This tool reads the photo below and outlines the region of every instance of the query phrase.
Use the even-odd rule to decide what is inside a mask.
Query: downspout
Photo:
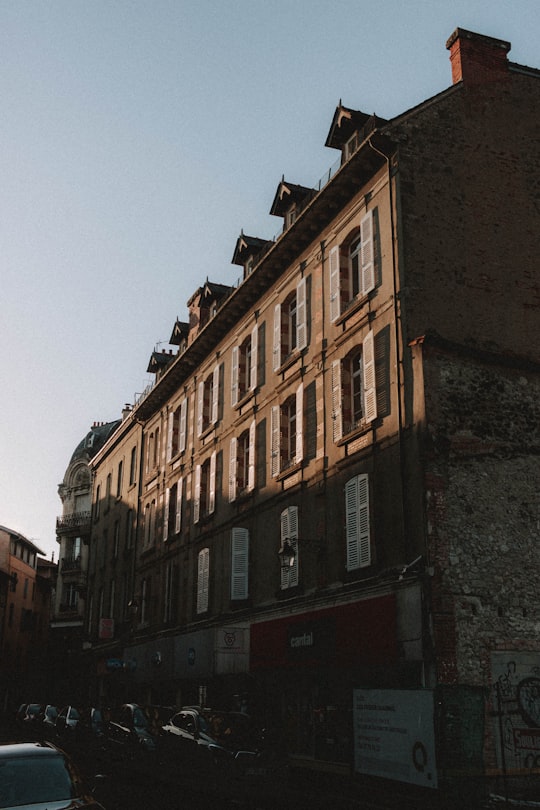
[[[397,322],[402,322],[402,318],[398,304],[398,264],[396,256],[396,244],[397,238],[395,230],[394,203],[392,180],[392,171],[390,157],[375,146],[368,137],[367,142],[370,148],[386,161],[388,175],[392,240],[393,301],[394,321],[394,338],[397,362],[398,408],[398,436],[400,479],[402,503],[402,526],[404,542],[404,548],[406,555],[408,548],[408,530],[406,490],[406,479],[404,461],[403,438],[402,371],[403,355],[400,351],[400,330]],[[431,583],[429,578],[430,564],[426,539],[423,547],[424,562],[422,568],[423,574],[419,575],[421,590],[423,672],[422,677],[424,687],[429,676],[426,670],[426,665],[433,666],[433,639],[432,622],[429,604],[431,597]]]
[[[394,198],[392,182],[392,174],[390,157],[377,148],[372,142],[370,137],[366,140],[370,148],[386,161],[389,188],[390,218],[392,241],[392,268],[393,290],[394,338],[394,342],[396,354],[396,368],[398,396],[397,400],[398,416],[398,439],[400,474],[400,480],[402,499],[402,524],[404,544],[406,553],[408,544],[407,533],[406,506],[405,494],[406,494],[403,454],[403,440],[402,367],[403,359],[401,349],[399,322],[401,318],[398,302],[399,289],[398,282],[398,272],[396,254],[396,241],[394,207]]]

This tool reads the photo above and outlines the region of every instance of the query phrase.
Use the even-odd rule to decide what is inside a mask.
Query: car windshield
[[[68,771],[61,756],[49,757],[33,757],[29,756],[0,760],[0,807],[13,807],[73,799],[76,793]]]

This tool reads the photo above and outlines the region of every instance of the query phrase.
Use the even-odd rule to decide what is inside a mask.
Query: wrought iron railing
[[[91,520],[91,514],[90,510],[83,511],[57,517],[56,524],[57,530],[67,530],[90,526]]]

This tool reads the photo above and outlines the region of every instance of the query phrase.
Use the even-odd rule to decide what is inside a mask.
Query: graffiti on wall
[[[505,652],[492,654],[492,702],[497,748],[498,766],[503,770],[540,768],[540,653],[519,653]]]

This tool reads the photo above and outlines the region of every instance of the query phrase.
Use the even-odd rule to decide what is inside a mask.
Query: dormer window
[[[297,209],[295,204],[286,211],[284,220],[285,228],[288,229],[295,221],[297,217]]]
[[[253,256],[249,256],[248,260],[246,262],[244,267],[245,277],[246,277],[251,274],[252,270],[253,270],[254,262]]]
[[[343,151],[343,155],[344,161],[348,161],[356,151],[359,145],[359,134],[356,130],[353,135],[346,141]]]

